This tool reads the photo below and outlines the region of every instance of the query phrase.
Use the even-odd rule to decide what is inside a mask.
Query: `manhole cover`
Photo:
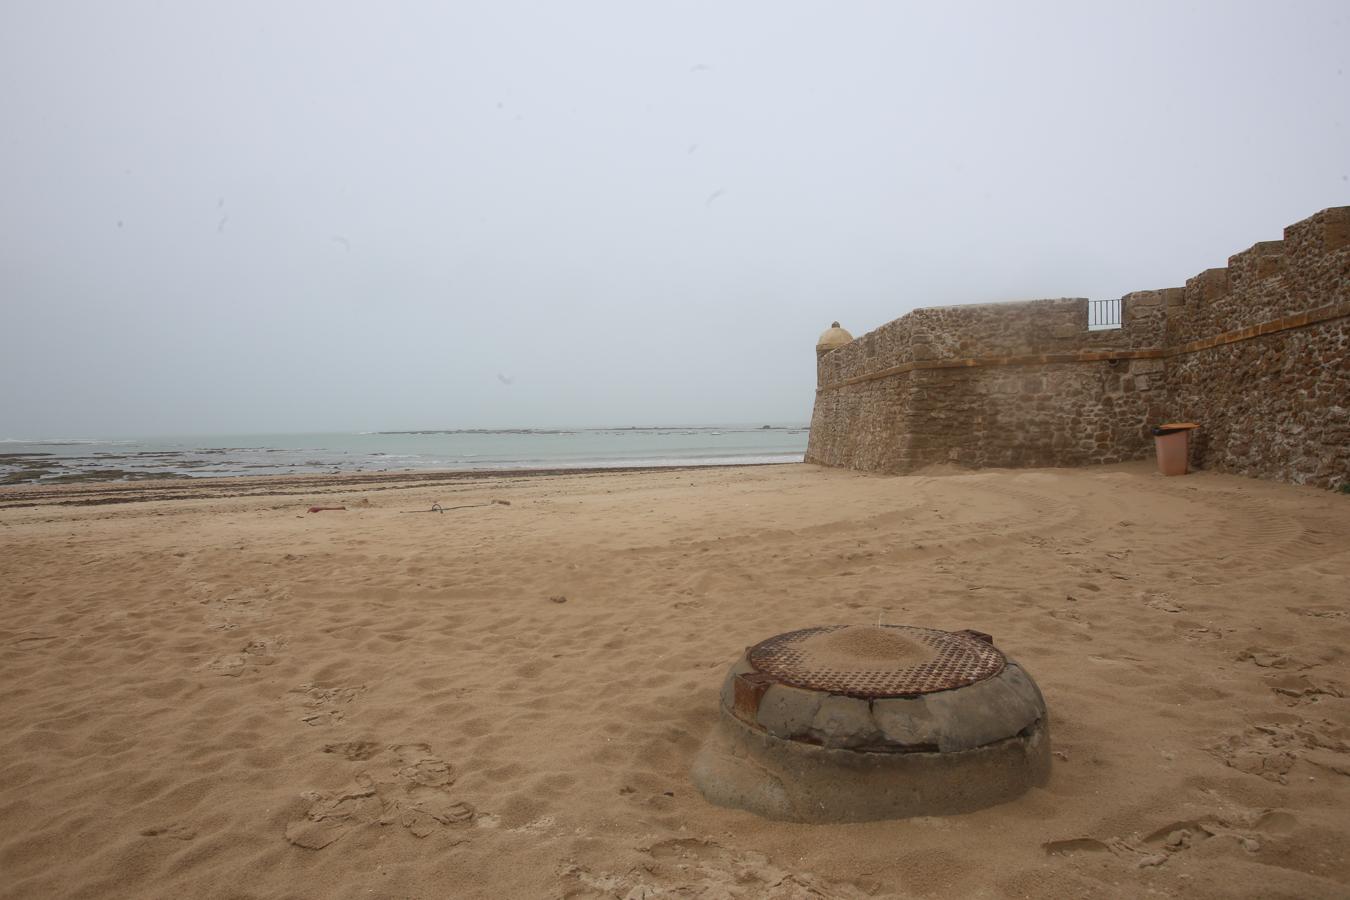
[[[1051,761],[1046,704],[1033,679],[1016,660],[1005,657],[986,634],[969,630],[953,632],[903,625],[825,625],[777,635],[748,648],[730,667],[721,688],[719,721],[696,758],[692,775],[702,794],[713,802],[777,819],[805,822],[850,822],[967,812],[1010,800],[1048,779]]]
[[[999,674],[1005,666],[1005,656],[989,643],[973,635],[909,626],[864,626],[836,625],[809,628],[774,636],[748,649],[746,659],[754,668],[781,683],[803,689],[868,699],[910,696],[960,688]]]

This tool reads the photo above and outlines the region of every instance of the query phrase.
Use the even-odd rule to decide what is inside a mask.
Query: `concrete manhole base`
[[[999,653],[985,635],[896,626],[828,626],[775,636],[749,649],[728,673],[721,694],[721,721],[696,758],[691,777],[709,801],[776,819],[806,822],[847,822],[967,812],[1010,800],[1048,778],[1051,759],[1045,704],[1034,682],[1018,664]]]

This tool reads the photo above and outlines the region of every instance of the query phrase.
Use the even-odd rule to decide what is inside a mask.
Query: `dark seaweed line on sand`
[[[0,490],[0,510],[42,506],[86,506],[191,499],[223,499],[253,496],[285,496],[309,494],[320,488],[383,490],[412,485],[445,484],[496,479],[508,481],[559,475],[592,476],[614,474],[633,474],[763,466],[788,465],[793,463],[763,463],[687,466],[653,466],[453,471],[449,472],[283,476],[279,475],[244,480],[231,478],[180,480],[176,484],[108,482],[58,490]]]

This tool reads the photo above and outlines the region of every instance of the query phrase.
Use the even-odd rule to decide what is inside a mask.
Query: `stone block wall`
[[[1230,258],[1228,268],[1207,270],[1180,287],[1123,296],[1121,329],[1087,331],[1087,300],[1066,299],[919,309],[817,358],[818,388],[806,461],[880,472],[912,472],[930,464],[948,462],[975,467],[1080,465],[1142,458],[1152,453],[1151,426],[1164,421],[1195,420],[1203,426],[1193,446],[1194,465],[1334,487],[1350,478],[1350,222],[1350,208],[1334,208],[1287,228],[1283,241],[1262,242]]]
[[[1192,447],[1192,463],[1200,467],[1334,488],[1350,481],[1350,207],[1328,209],[1285,229],[1283,241],[1265,241],[1231,257],[1227,269],[1211,270],[1187,281],[1183,302],[1167,310],[1169,416],[1202,424]]]

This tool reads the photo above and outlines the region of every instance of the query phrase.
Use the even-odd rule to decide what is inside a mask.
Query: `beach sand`
[[[1208,473],[1165,479],[1143,464],[1089,469],[882,477],[803,465],[536,476],[381,476],[5,489],[0,495],[0,892],[4,897],[325,897],[376,898],[1350,897],[1350,496]],[[1049,785],[1004,805],[962,816],[822,827],[782,823],[708,805],[689,782],[690,763],[717,720],[717,693],[726,669],[751,642],[816,623],[878,622],[985,631],[1039,681],[1050,711],[1055,764]],[[307,513],[311,505],[347,505],[347,511]],[[441,514],[411,511],[493,502]]]

